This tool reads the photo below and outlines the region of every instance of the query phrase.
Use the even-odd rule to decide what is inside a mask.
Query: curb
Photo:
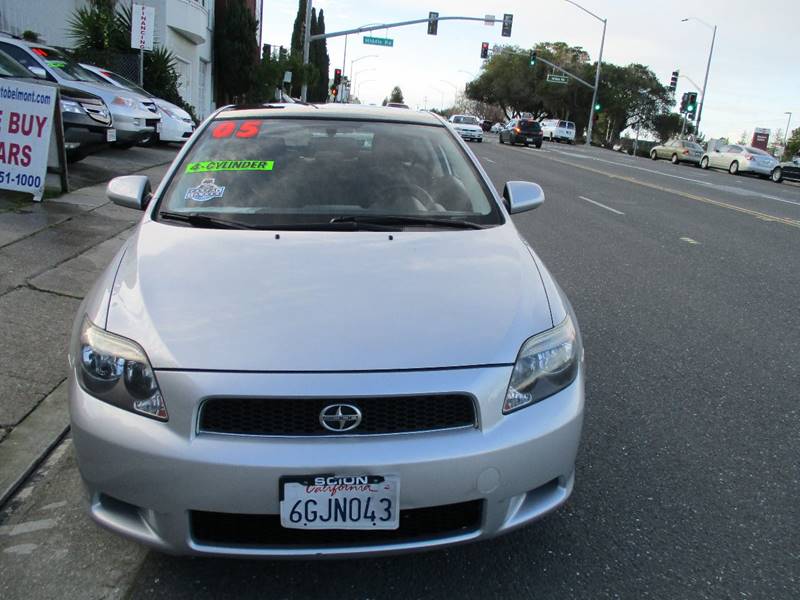
[[[66,389],[68,381],[64,380],[18,425],[10,432],[0,445],[0,508],[8,501],[28,477],[60,442],[69,430],[69,419]]]

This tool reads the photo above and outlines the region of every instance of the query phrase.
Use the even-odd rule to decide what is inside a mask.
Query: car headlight
[[[167,410],[153,370],[143,349],[136,343],[131,340],[106,331],[94,325],[88,317],[84,317],[80,332],[78,348],[75,357],[75,366],[78,382],[85,391],[98,399],[123,409],[163,421],[169,420]]]
[[[130,108],[134,108],[135,105],[133,100],[121,96],[117,96],[112,100],[112,104],[123,106]]]
[[[503,413],[509,413],[547,398],[568,386],[575,380],[582,355],[582,351],[575,327],[569,314],[558,326],[528,339],[522,346],[513,369],[503,408]]]
[[[79,103],[71,100],[61,99],[61,108],[62,112],[68,112],[81,114],[84,112],[82,108]]]

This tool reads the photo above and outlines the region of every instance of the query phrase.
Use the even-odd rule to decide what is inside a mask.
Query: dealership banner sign
[[[57,96],[57,87],[0,78],[0,189],[4,189],[31,193],[35,200],[41,200],[44,190]]]

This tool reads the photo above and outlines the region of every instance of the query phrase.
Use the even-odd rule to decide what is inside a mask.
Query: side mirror
[[[510,214],[514,214],[534,209],[540,206],[544,202],[545,196],[542,188],[538,184],[522,181],[507,181],[503,191],[503,196],[506,207]]]
[[[134,175],[132,176],[122,176],[114,178],[108,183],[106,194],[111,201],[120,206],[137,210],[144,210],[148,204],[151,198],[151,186],[148,176]]]
[[[44,68],[37,66],[27,66],[28,70],[36,77],[42,79],[47,79],[47,73]]]

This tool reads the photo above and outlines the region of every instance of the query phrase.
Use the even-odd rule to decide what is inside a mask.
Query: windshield
[[[479,121],[475,117],[467,116],[456,116],[453,118],[453,122],[456,123],[474,125],[479,125]]]
[[[38,57],[43,62],[58,75],[63,78],[72,81],[79,81],[95,83],[99,82],[103,82],[102,78],[85,69],[61,52],[53,49],[40,47],[31,47],[31,49]]]
[[[698,144],[694,142],[685,141],[683,143],[686,148],[692,149],[700,151],[703,151],[703,147]]]
[[[29,78],[33,77],[32,73],[30,72],[4,52],[0,50],[0,76],[7,77],[12,77]]]
[[[152,95],[143,88],[123,76],[117,74],[106,70],[102,70],[102,73],[108,78],[122,86],[138,93],[146,97],[152,97]]]
[[[336,217],[396,215],[468,220],[483,225],[502,224],[502,213],[469,160],[445,127],[371,121],[270,118],[241,120],[218,120],[205,129],[182,162],[166,190],[160,207],[160,211],[209,214],[230,218],[260,227],[327,223]]]
[[[539,123],[535,121],[531,120],[520,120],[518,125],[521,130],[528,131],[539,131],[541,128]]]

